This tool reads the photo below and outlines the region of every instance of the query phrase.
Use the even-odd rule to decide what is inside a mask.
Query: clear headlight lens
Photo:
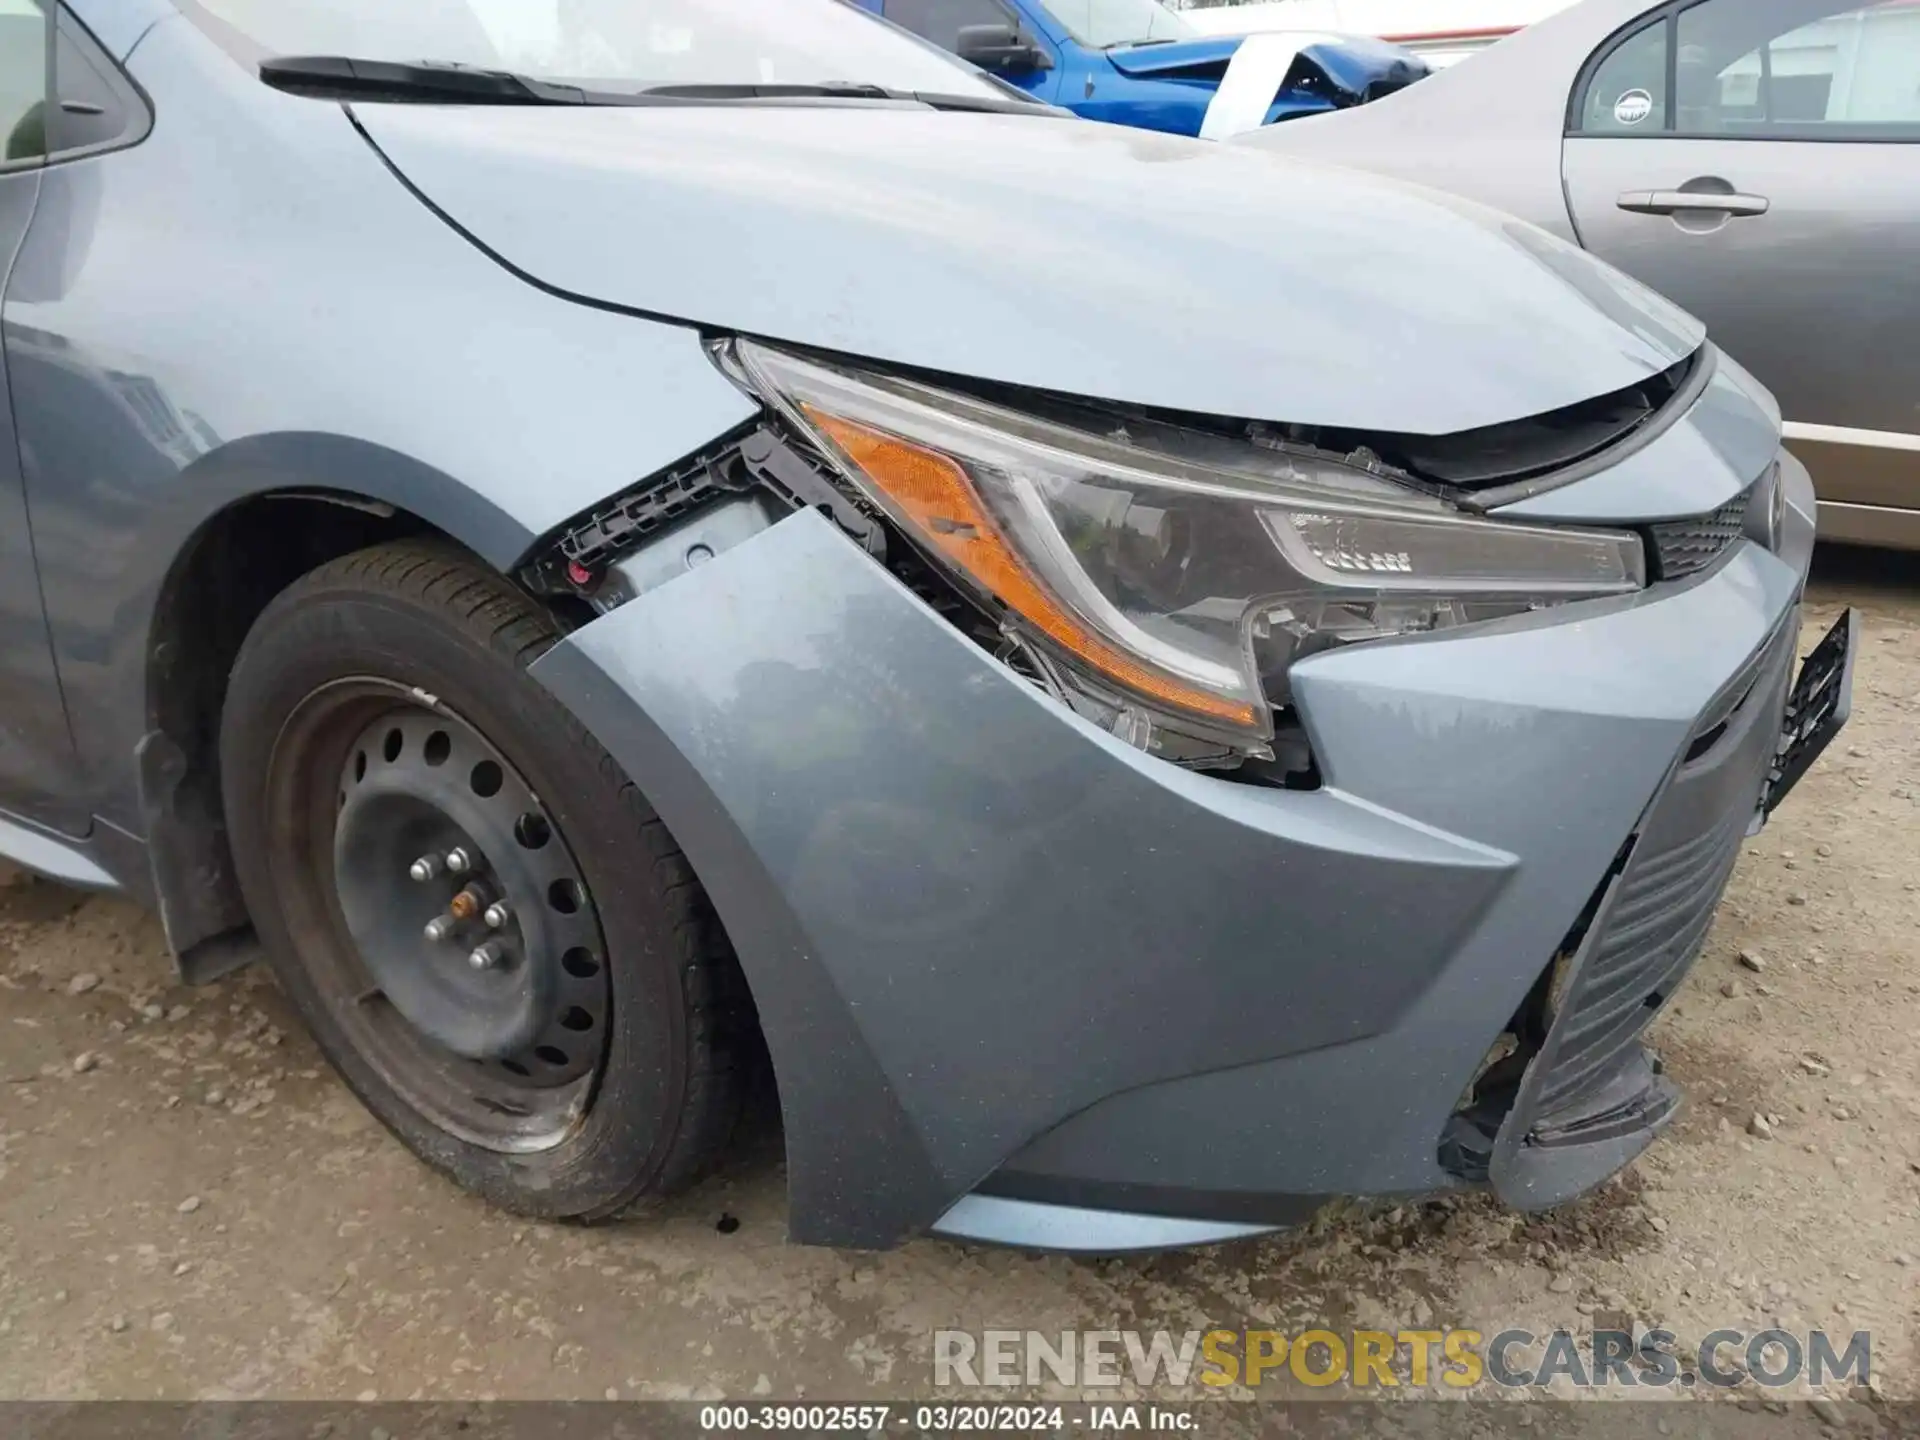
[[[1513,524],[1471,516],[1380,475],[1317,456],[1201,437],[1186,456],[1102,436],[897,377],[859,373],[740,341],[734,352],[747,377],[930,557],[1000,610],[1009,630],[1123,706],[1142,706],[1160,723],[1254,752],[1272,732],[1270,705],[1286,701],[1286,670],[1300,656],[1338,644],[1420,632],[1588,597],[1630,592],[1644,585],[1643,547],[1633,533]]]

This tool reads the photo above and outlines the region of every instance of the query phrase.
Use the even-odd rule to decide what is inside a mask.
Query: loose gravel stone
[[[1845,1428],[1847,1422],[1846,1417],[1838,1403],[1828,1397],[1822,1396],[1809,1401],[1809,1409],[1822,1423],[1832,1428]]]

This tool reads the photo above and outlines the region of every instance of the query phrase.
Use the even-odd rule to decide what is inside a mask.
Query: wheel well
[[[412,514],[352,494],[305,492],[254,497],[214,516],[174,562],[156,603],[147,655],[147,730],[138,754],[141,805],[158,906],[184,980],[208,982],[250,961],[257,952],[226,831],[218,740],[233,666],[249,633],[267,605],[296,581],[334,560],[384,542],[411,537],[451,538]],[[691,886],[696,916],[718,933],[700,969],[712,991],[701,990],[702,1024],[718,1027],[724,1017],[732,1035],[732,1062],[744,1071],[737,1081],[708,1076],[707,1086],[738,1083],[746,1089],[759,1150],[772,1154],[780,1139],[778,1083],[748,983],[703,886],[669,837],[676,866],[686,866],[675,888]],[[546,605],[565,632],[594,614],[579,597],[532,595],[532,602]]]
[[[141,801],[158,902],[167,935],[186,979],[209,979],[230,966],[235,948],[228,940],[248,924],[227,844],[218,759],[220,719],[233,662],[254,622],[274,597],[303,575],[333,559],[378,542],[433,530],[423,521],[384,503],[338,492],[300,492],[255,496],[215,515],[176,561],[157,602],[148,648],[147,732],[138,752]]]

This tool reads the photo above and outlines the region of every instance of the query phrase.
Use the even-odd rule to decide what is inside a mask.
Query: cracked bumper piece
[[[1719,566],[1685,583],[1541,617],[1326,653],[1294,667],[1294,692],[1324,779],[1315,792],[1264,789],[1171,767],[1075,719],[965,639],[817,513],[803,510],[580,629],[533,668],[644,789],[689,856],[738,950],[767,1034],[785,1114],[792,1234],[805,1242],[884,1247],[923,1230],[1059,1249],[1130,1249],[1222,1239],[1299,1221],[1328,1195],[1429,1192],[1474,1183],[1472,1171],[1442,1163],[1442,1141],[1486,1055],[1587,916],[1583,955],[1623,942],[1630,904],[1657,905],[1681,851],[1712,898],[1684,918],[1702,926],[1760,795],[1779,713],[1811,531],[1808,493],[1777,553],[1742,541]],[[1520,1137],[1484,1136],[1491,1181],[1521,1204],[1540,1194],[1523,1155],[1541,1137],[1531,1122]],[[1608,1054],[1622,1078],[1642,1052],[1631,1042]]]

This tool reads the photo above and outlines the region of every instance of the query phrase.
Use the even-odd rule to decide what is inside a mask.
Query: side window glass
[[[884,0],[884,14],[887,19],[949,51],[957,50],[960,29],[967,26],[1012,23],[1015,17],[996,0]]]
[[[74,30],[74,23],[63,14],[57,30],[55,83],[59,100],[54,123],[53,149],[56,154],[111,143],[125,129],[125,119],[117,92]]]
[[[137,142],[146,135],[151,117],[138,91],[72,15],[63,8],[58,12],[54,80],[58,103],[51,107],[51,132],[48,138],[50,163],[73,159]]]
[[[1681,13],[1677,21],[1676,127],[1681,133],[1782,139],[1879,138],[1920,140],[1920,10],[1907,0],[1835,9],[1832,0],[1807,0],[1799,4],[1753,5],[1750,0],[1709,0]]]
[[[46,12],[36,0],[0,0],[0,168],[13,168],[34,163],[46,153],[46,102],[48,25]]]
[[[1667,82],[1669,50],[1669,27],[1663,19],[1618,42],[1590,73],[1579,111],[1577,129],[1582,134],[1611,135],[1659,134],[1667,128],[1668,112]]]

